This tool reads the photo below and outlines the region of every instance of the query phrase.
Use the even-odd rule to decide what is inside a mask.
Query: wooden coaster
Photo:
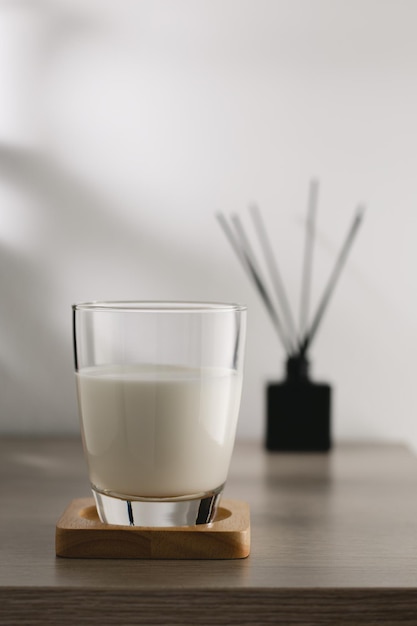
[[[83,498],[72,501],[59,520],[56,527],[56,555],[61,557],[80,558],[154,559],[236,559],[248,557],[250,550],[250,520],[249,507],[245,502],[234,500],[223,500],[213,523],[206,525],[198,525],[186,527],[155,528],[122,526],[103,524],[99,519],[93,498]]]

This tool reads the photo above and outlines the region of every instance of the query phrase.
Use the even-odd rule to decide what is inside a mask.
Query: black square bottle
[[[314,383],[309,376],[309,362],[304,356],[293,356],[288,358],[286,365],[286,379],[281,382],[267,384],[267,403],[266,448],[271,451],[286,451],[327,452],[331,447],[331,386],[324,383]]]
[[[253,283],[270,317],[279,339],[287,355],[286,378],[281,382],[267,384],[267,406],[265,447],[271,451],[286,451],[327,452],[331,447],[331,387],[327,384],[313,382],[309,376],[309,363],[307,358],[315,338],[364,215],[364,206],[358,206],[321,297],[314,315],[310,320],[309,312],[310,288],[312,275],[316,212],[318,200],[318,180],[312,179],[309,190],[300,310],[300,328],[296,328],[284,286],[274,254],[274,247],[270,241],[268,231],[263,222],[259,209],[254,204],[250,208],[251,214],[274,291],[274,298],[265,279],[261,266],[240,218],[234,214],[230,224],[223,214],[218,214],[219,223],[244,269]]]

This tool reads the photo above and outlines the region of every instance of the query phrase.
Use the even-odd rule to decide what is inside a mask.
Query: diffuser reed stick
[[[293,318],[284,286],[260,211],[255,205],[250,208],[253,221],[261,246],[269,274],[286,326],[282,324],[280,316],[268,289],[254,251],[241,221],[236,214],[232,218],[235,232],[222,213],[217,214],[218,221],[245,271],[251,279],[265,306],[288,357],[293,359],[305,359],[320,325],[364,215],[364,207],[359,206],[336,261],[312,322],[308,327],[308,321],[315,229],[319,184],[317,180],[312,180],[309,190],[307,228],[304,255],[300,312],[300,335],[298,339]]]
[[[307,331],[309,312],[311,281],[313,265],[313,254],[315,234],[315,226],[319,187],[318,180],[312,180],[309,187],[308,206],[305,243],[303,264],[300,309],[300,323],[299,330],[300,344]]]
[[[334,267],[319,304],[314,318],[309,330],[305,335],[300,350],[300,355],[306,354],[315,336],[336,285],[342,269],[357,232],[362,221],[364,213],[364,207],[359,206],[336,261]]]
[[[251,205],[250,210],[253,221],[261,246],[278,301],[280,304],[282,314],[286,324],[286,333],[291,349],[291,353],[295,350],[297,339],[297,333],[283,281],[279,269],[278,264],[275,258],[259,208],[255,205]]]
[[[247,274],[252,281],[264,304],[282,344],[287,353],[291,349],[289,343],[282,326],[280,319],[264,281],[260,273],[258,264],[254,261],[255,257],[249,243],[249,241],[240,222],[235,217],[234,221],[235,225],[239,224],[238,228],[239,238],[233,231],[226,218],[222,213],[218,213],[217,218],[228,240]]]

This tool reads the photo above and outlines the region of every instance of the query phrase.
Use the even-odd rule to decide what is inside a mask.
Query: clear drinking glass
[[[180,302],[92,302],[73,305],[73,327],[76,379],[83,445],[88,464],[90,481],[100,519],[105,523],[141,526],[173,526],[203,524],[212,522],[225,483],[233,449],[241,395],[246,319],[246,308],[237,304]]]

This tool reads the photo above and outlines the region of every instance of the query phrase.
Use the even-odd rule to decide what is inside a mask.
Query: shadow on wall
[[[109,217],[102,200],[95,196],[88,188],[66,176],[56,165],[40,154],[28,153],[9,147],[0,149],[0,176],[10,185],[19,189],[27,205],[22,220],[27,218],[31,226],[27,250],[19,251],[4,246],[0,248],[0,278],[2,286],[2,296],[0,307],[1,343],[1,429],[6,431],[43,430],[65,427],[73,420],[74,404],[73,389],[69,383],[72,364],[71,358],[69,300],[65,304],[65,311],[61,310],[64,294],[78,291],[74,286],[83,284],[83,275],[93,272],[104,284],[114,262],[120,262],[127,249],[140,246],[140,238],[122,230],[116,219]],[[2,212],[7,214],[7,207],[3,207]],[[66,338],[64,316],[67,322]]]
[[[187,285],[193,291],[193,281],[187,274],[190,263],[186,247],[173,240],[172,248],[158,241],[157,233],[146,231],[146,213],[138,211],[137,229],[119,219],[116,208],[80,180],[76,180],[60,168],[59,164],[43,154],[27,152],[3,145],[0,149],[0,180],[18,190],[24,201],[23,219],[28,221],[27,243],[19,251],[7,244],[0,245],[0,275],[2,294],[0,305],[0,415],[0,432],[62,432],[78,430],[72,370],[72,356],[70,304],[75,300],[109,298],[145,299],[158,297],[158,289],[166,289],[164,297],[173,298]],[[202,259],[193,259],[193,276],[210,274],[210,266]],[[0,220],[6,224],[8,208],[0,207]]]

